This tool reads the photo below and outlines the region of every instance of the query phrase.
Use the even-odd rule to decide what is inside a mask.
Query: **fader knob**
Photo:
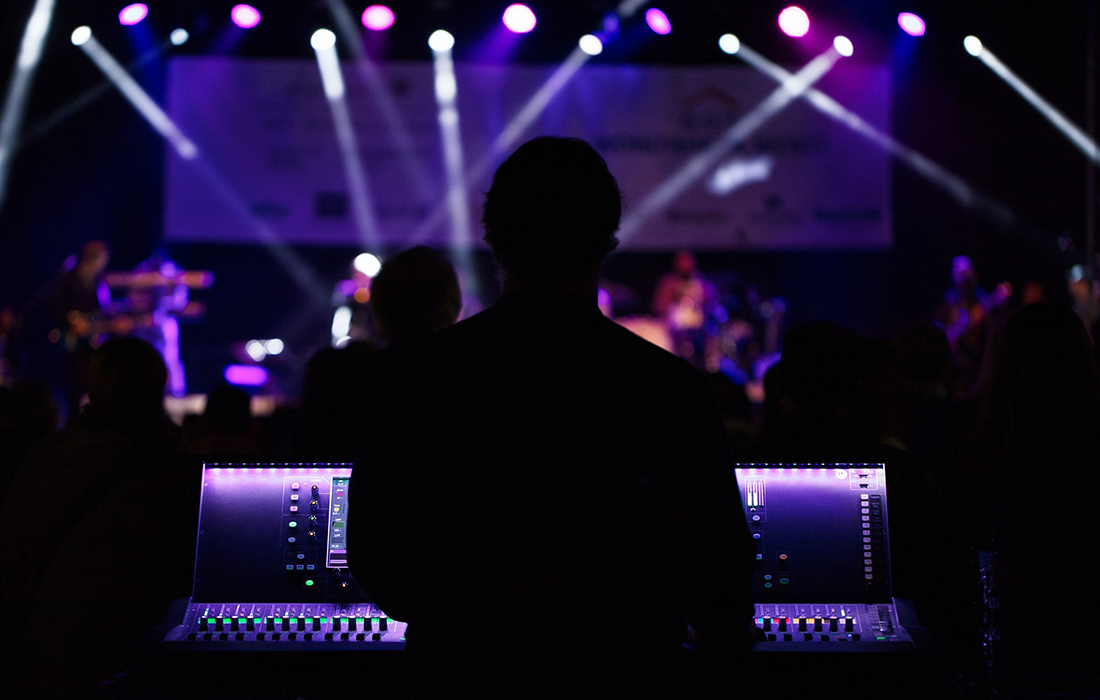
[[[311,486],[311,492],[313,499],[317,499],[317,498],[319,494],[319,487],[315,484]]]
[[[318,512],[318,501],[315,499],[310,501],[310,508],[311,512],[315,513]]]
[[[318,517],[316,515],[312,515],[310,516],[309,517],[309,521],[311,526],[316,526],[316,525],[318,521]]]
[[[312,530],[308,532],[308,536],[311,542],[316,540],[317,535],[316,531]]]

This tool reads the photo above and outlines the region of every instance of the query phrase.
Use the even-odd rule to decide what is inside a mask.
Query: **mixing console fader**
[[[881,464],[740,464],[735,471],[755,552],[753,579],[755,623],[766,640],[758,648],[768,651],[795,650],[892,650],[911,647],[909,636],[899,622],[891,588],[885,466]]]
[[[163,639],[174,648],[241,650],[403,649],[406,624],[387,617],[370,599],[349,572],[347,554],[348,492],[352,465],[343,463],[204,463],[193,593],[182,619]]]

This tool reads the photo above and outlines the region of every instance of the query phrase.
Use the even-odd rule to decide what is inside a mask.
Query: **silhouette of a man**
[[[348,539],[353,574],[387,614],[409,622],[407,657],[421,679],[435,678],[442,690],[463,683],[536,691],[612,687],[655,691],[682,682],[686,622],[694,631],[702,657],[708,648],[723,657],[748,640],[750,546],[716,406],[705,381],[687,363],[626,331],[599,313],[597,277],[605,256],[614,249],[621,211],[621,194],[603,159],[584,141],[543,136],[521,146],[497,171],[484,205],[485,238],[503,271],[503,296],[493,307],[410,346],[389,350],[351,484]]]

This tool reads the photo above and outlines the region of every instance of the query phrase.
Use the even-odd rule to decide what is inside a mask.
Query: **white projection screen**
[[[174,57],[169,64],[167,113],[200,150],[198,159],[184,161],[169,147],[166,154],[164,236],[172,242],[363,246],[346,170],[316,62],[308,59],[247,59],[224,57]],[[892,244],[890,162],[881,149],[797,99],[777,114],[630,233],[621,247],[636,250],[779,250],[887,248]],[[515,143],[543,134],[581,137],[600,150],[620,183],[627,213],[757,106],[778,84],[745,66],[670,67],[584,65]],[[347,98],[376,228],[377,246],[450,245],[452,226],[446,203],[446,172],[430,62],[393,62],[378,65],[374,74],[351,62],[342,64]],[[459,127],[467,174],[480,162],[488,163],[483,175],[468,182],[467,210],[474,239],[480,241],[480,205],[494,169],[507,154],[490,155],[491,145],[556,69],[550,66],[458,65],[456,69]],[[842,61],[816,86],[884,132],[890,133],[891,82],[887,67]],[[381,91],[388,95],[389,119],[376,96]]]

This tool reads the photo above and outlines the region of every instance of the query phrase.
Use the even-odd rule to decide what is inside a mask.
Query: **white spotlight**
[[[375,256],[369,253],[362,253],[355,257],[353,264],[355,269],[365,275],[372,278],[377,275],[380,270],[382,265],[380,260]]]
[[[311,46],[316,51],[322,51],[330,49],[334,47],[337,38],[333,32],[327,29],[319,29],[312,34],[311,41]]]
[[[245,346],[245,351],[252,360],[259,362],[263,360],[268,353],[261,342],[257,340],[249,340]]]
[[[177,28],[172,31],[170,35],[170,40],[173,45],[178,46],[182,45],[188,41],[190,36],[188,30],[181,28]]]
[[[852,56],[854,51],[854,47],[851,41],[846,37],[842,36],[838,36],[834,38],[833,46],[841,56],[848,57]]]
[[[983,47],[981,41],[976,37],[971,35],[964,38],[964,48],[971,56],[979,56],[982,52]]]
[[[591,34],[586,34],[579,39],[579,46],[582,51],[590,56],[595,56],[600,54],[603,49],[603,43],[599,38]]]
[[[429,46],[433,52],[445,52],[450,50],[454,47],[455,40],[452,34],[444,30],[437,30],[430,35],[428,42]]]
[[[72,31],[71,40],[74,46],[81,46],[87,42],[92,36],[92,30],[87,26],[81,26]]]
[[[740,49],[740,41],[735,35],[728,33],[721,36],[719,40],[719,48],[725,53],[731,55],[736,54]]]
[[[276,338],[265,341],[264,345],[267,355],[276,356],[282,353],[285,347],[284,343],[280,338]]]

